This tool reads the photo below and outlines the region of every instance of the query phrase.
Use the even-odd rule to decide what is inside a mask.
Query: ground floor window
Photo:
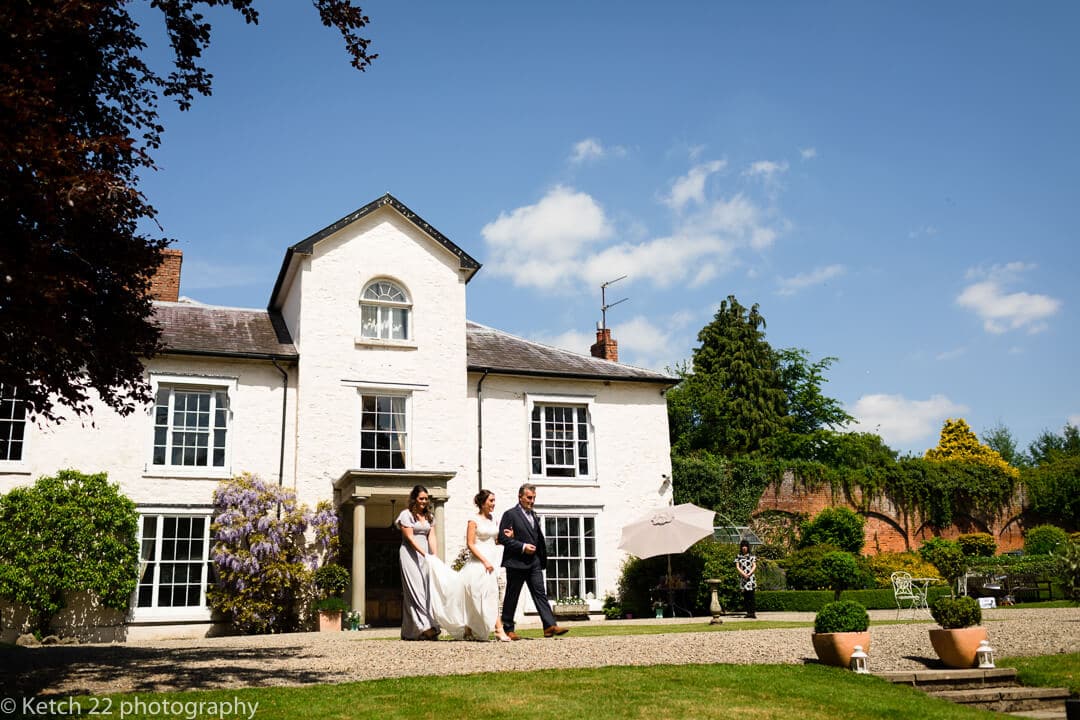
[[[546,515],[544,531],[547,544],[547,593],[550,599],[555,600],[572,597],[585,598],[589,595],[596,598],[597,592],[595,516]]]
[[[25,402],[19,398],[14,387],[0,383],[0,461],[10,461],[15,462],[23,460],[23,456],[26,422],[26,409]]]
[[[178,608],[202,608],[206,606],[206,592],[211,576],[209,564],[209,535],[210,517],[193,515],[148,514],[142,516],[140,531],[140,577],[137,593],[137,608],[173,609]]]

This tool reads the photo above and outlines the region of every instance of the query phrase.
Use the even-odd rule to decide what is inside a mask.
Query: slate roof
[[[262,359],[296,360],[299,356],[280,313],[262,310],[230,308],[189,303],[154,302],[154,319],[162,328],[162,339],[166,353]]]
[[[679,379],[649,370],[605,360],[561,349],[527,340],[480,324],[466,321],[468,370],[479,372],[486,370],[501,374],[530,376],[649,382],[673,386]]]
[[[299,356],[280,314],[272,311],[223,307],[183,302],[176,303],[154,302],[154,319],[163,329],[162,338],[166,354],[176,354],[261,359],[299,360]],[[534,342],[477,323],[466,321],[468,371],[526,376],[644,382],[674,385],[678,379],[646,369],[608,361]]]

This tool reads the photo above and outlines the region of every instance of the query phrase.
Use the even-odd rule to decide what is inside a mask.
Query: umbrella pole
[[[667,556],[667,563],[668,575],[667,579],[669,602],[669,606],[673,618],[676,617],[676,613],[674,599],[674,591],[672,570],[671,561],[671,555],[670,552]]]

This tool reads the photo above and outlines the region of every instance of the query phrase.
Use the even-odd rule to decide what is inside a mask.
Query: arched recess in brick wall
[[[1023,514],[1019,514],[1005,521],[995,537],[998,545],[997,551],[1000,553],[1023,549],[1023,534],[1026,527],[1028,518]]]
[[[884,514],[875,512],[868,512],[863,514],[866,520],[864,531],[865,541],[863,554],[877,554],[885,552],[902,552],[910,549],[907,533],[896,519]]]
[[[765,543],[787,546],[793,546],[797,538],[798,528],[806,514],[802,513],[776,509],[765,509],[751,514],[751,526],[755,534]]]

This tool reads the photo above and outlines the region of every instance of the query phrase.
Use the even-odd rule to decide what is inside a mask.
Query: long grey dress
[[[431,612],[429,571],[426,556],[429,547],[428,538],[434,527],[425,519],[415,519],[409,509],[401,511],[396,521],[399,528],[412,528],[414,541],[425,551],[423,557],[403,537],[399,552],[403,597],[401,635],[402,640],[417,640],[422,633],[431,628],[438,629]]]

